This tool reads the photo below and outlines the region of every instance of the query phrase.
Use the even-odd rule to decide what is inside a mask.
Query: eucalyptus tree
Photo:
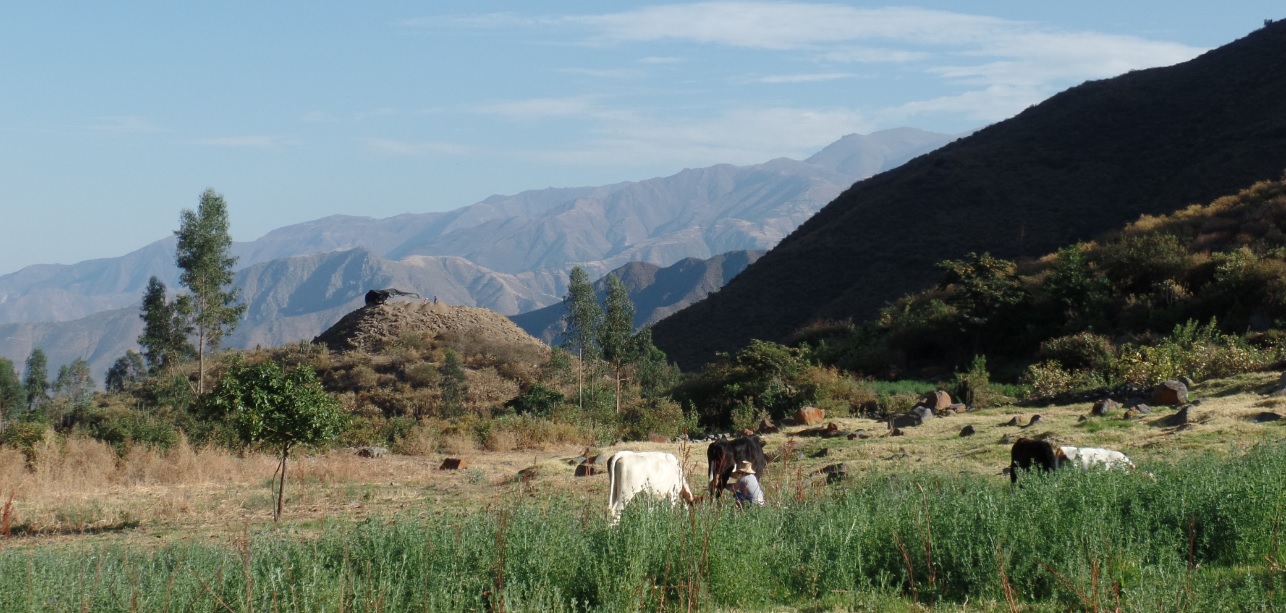
[[[624,284],[617,275],[612,274],[607,277],[607,291],[604,301],[603,316],[595,334],[602,355],[612,368],[615,390],[615,408],[618,414],[621,410],[621,393],[622,381],[626,378],[628,368],[635,360],[639,353],[634,334],[634,320],[636,309]]]
[[[575,352],[579,361],[578,384],[578,400],[581,408],[584,408],[584,387],[586,358],[592,359],[598,357],[598,348],[596,344],[596,332],[604,315],[596,296],[595,291],[585,271],[579,267],[574,267],[570,274],[568,292],[564,299],[566,310],[563,318],[564,324],[564,345]]]
[[[48,380],[47,357],[41,348],[37,347],[32,350],[25,364],[25,372],[23,383],[29,410],[35,410],[45,402],[49,400],[49,394],[50,384]]]
[[[180,296],[172,301],[168,300],[166,285],[153,275],[149,280],[143,299],[140,316],[144,323],[144,329],[137,341],[143,350],[142,355],[150,372],[156,374],[163,370],[172,372],[176,365],[193,356],[195,351],[187,337],[193,330],[188,321],[192,302],[189,296]]]
[[[229,255],[232,241],[229,231],[227,207],[223,197],[212,189],[207,189],[201,196],[197,211],[186,209],[181,212],[180,228],[175,233],[178,239],[176,262],[181,271],[180,282],[191,291],[191,323],[196,336],[196,352],[199,361],[197,391],[201,394],[204,390],[205,359],[206,353],[216,350],[222,338],[234,329],[238,320],[245,310],[245,306],[238,303],[237,292],[230,288],[236,257]]]
[[[0,358],[0,433],[4,432],[8,421],[12,420],[26,406],[26,391],[17,372],[13,362],[5,358]]]

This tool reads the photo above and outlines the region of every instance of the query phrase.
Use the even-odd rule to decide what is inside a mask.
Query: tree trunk
[[[283,452],[281,460],[280,482],[279,484],[278,495],[274,517],[274,521],[278,521],[283,512],[284,502],[284,491],[286,480],[286,474],[288,450],[288,445],[283,447]]]

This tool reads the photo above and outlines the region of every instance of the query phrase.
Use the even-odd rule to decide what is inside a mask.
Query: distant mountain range
[[[549,189],[499,196],[451,212],[401,215],[385,219],[333,216],[277,229],[254,241],[233,244],[240,268],[233,279],[248,307],[246,317],[225,344],[234,347],[272,346],[311,338],[360,304],[367,289],[395,287],[454,304],[485,307],[509,316],[537,310],[561,301],[571,267],[582,266],[593,278],[635,261],[665,268],[688,258],[707,259],[727,252],[767,250],[856,180],[886,170],[951,141],[955,137],[904,128],[865,135],[848,135],[804,161],[782,158],[751,166],[720,165],[684,171],[669,177],[597,187]],[[0,277],[0,355],[21,364],[36,345],[48,353],[51,367],[85,356],[97,378],[134,343],[140,329],[138,306],[150,275],[177,289],[179,275],[174,263],[174,239],[169,237],[121,257],[92,260],[71,265],[36,265]]]
[[[1239,40],[1173,67],[1135,71],[1115,78],[1083,83],[1019,114],[893,169],[856,183],[714,295],[656,324],[654,342],[687,369],[695,368],[722,351],[734,351],[753,339],[784,341],[803,326],[819,321],[865,320],[902,295],[931,287],[943,277],[936,262],[984,252],[1010,259],[1043,254],[1078,241],[1091,240],[1145,214],[1164,214],[1244,188],[1259,180],[1281,178],[1286,160],[1286,23],[1277,20]]]

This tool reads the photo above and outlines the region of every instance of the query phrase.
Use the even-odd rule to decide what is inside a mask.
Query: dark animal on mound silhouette
[[[406,292],[392,288],[378,290],[372,289],[367,292],[365,296],[365,302],[366,306],[374,306],[384,304],[391,296],[412,296],[420,298],[418,294],[410,292]]]

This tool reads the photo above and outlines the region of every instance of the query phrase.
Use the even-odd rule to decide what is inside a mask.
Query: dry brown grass
[[[1077,420],[1089,412],[1090,404],[1030,408],[1009,406],[932,420],[900,437],[890,437],[884,423],[853,417],[830,419],[847,431],[866,430],[870,439],[798,437],[801,427],[766,436],[767,450],[785,459],[771,465],[762,480],[770,500],[807,500],[828,488],[819,468],[843,461],[850,475],[877,472],[949,471],[991,476],[1003,484],[999,471],[1008,464],[1009,445],[999,443],[1003,435],[1048,435],[1061,444],[1110,447],[1125,451],[1141,467],[1196,452],[1237,453],[1257,443],[1286,438],[1283,423],[1255,424],[1248,418],[1263,410],[1282,410],[1286,401],[1259,393],[1279,376],[1273,372],[1196,385],[1193,393],[1204,401],[1190,411],[1195,424],[1184,430],[1154,427],[1151,422],[1174,411],[1159,407],[1155,415],[1125,425],[1118,416],[1095,418],[1102,429],[1095,431]],[[135,447],[121,457],[104,444],[80,436],[63,440],[51,439],[38,446],[34,471],[25,468],[22,453],[0,446],[0,501],[14,495],[14,526],[43,536],[9,541],[36,544],[55,538],[87,539],[96,530],[138,526],[132,529],[91,538],[121,538],[149,543],[200,537],[224,538],[251,525],[271,522],[274,495],[269,484],[277,463],[276,458],[254,452],[243,456],[224,450],[192,447],[183,441],[167,452]],[[293,455],[289,466],[285,520],[305,529],[325,522],[354,521],[393,514],[478,509],[515,496],[563,496],[592,508],[606,506],[607,476],[574,477],[574,459],[587,450],[584,431],[543,421],[495,422],[483,450],[465,428],[452,433],[443,422],[425,420],[389,456],[377,459],[358,458],[349,450]],[[695,492],[705,491],[705,444],[631,442],[599,448],[605,455],[621,449],[669,451],[680,457]],[[1024,425],[1036,412],[1043,416],[1039,425],[1028,429],[1001,425],[1017,414]],[[436,470],[446,456],[463,458],[468,466],[461,471]],[[979,433],[963,438],[957,434],[968,423]],[[516,475],[533,466],[535,477],[524,482]]]

